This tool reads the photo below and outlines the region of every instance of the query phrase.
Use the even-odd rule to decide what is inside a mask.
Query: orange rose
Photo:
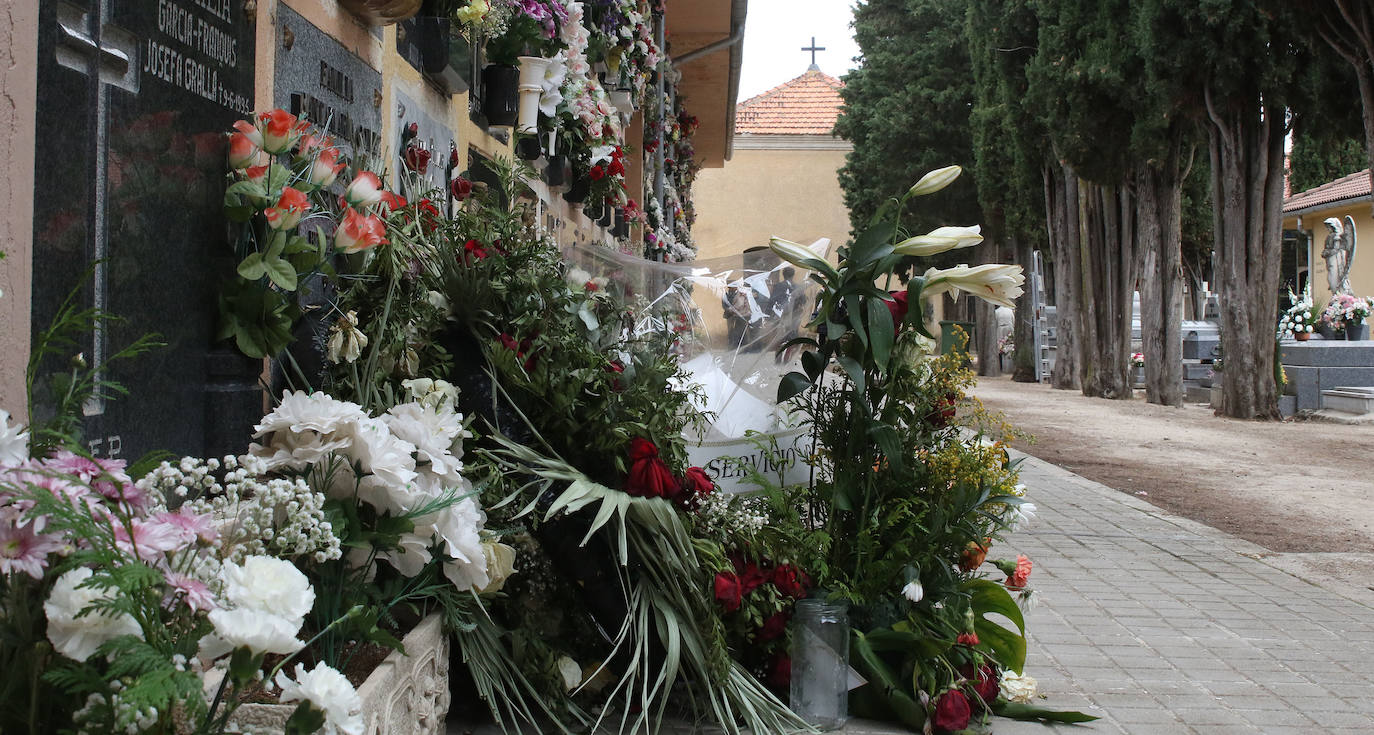
[[[980,544],[974,541],[969,541],[961,554],[959,564],[960,568],[966,572],[970,572],[976,569],[983,564],[987,554],[989,539],[984,539],[985,544]]]
[[[349,253],[353,253],[368,249],[387,242],[385,235],[385,224],[375,216],[365,216],[349,207],[335,234],[335,244],[337,248]]]
[[[269,227],[275,230],[291,229],[297,226],[303,216],[310,208],[309,200],[302,192],[290,187],[285,187],[275,207],[269,207],[265,212]]]

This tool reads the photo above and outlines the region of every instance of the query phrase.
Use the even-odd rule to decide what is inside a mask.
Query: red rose
[[[450,187],[451,193],[456,200],[463,201],[471,195],[473,188],[472,181],[460,176],[452,180]]]
[[[951,689],[942,693],[936,701],[935,710],[932,717],[932,724],[937,731],[950,732],[966,729],[969,723],[971,715],[970,705],[964,694],[956,690]]]
[[[740,587],[740,581],[735,574],[727,572],[721,572],[716,574],[714,581],[714,598],[721,603],[724,610],[728,612],[733,612],[739,609],[742,601],[743,594]]]
[[[793,598],[800,598],[805,596],[810,584],[810,580],[802,570],[790,564],[784,564],[775,569],[772,576],[772,582],[783,594]]]
[[[908,310],[908,292],[904,290],[890,292],[892,299],[884,301],[891,315],[894,327],[894,329],[900,329]]]
[[[745,595],[749,593],[771,580],[771,575],[763,571],[760,566],[753,561],[749,561],[741,568],[740,564],[736,563],[736,569],[741,580],[742,590]]]
[[[618,376],[624,372],[624,368],[622,364],[619,360],[612,360],[605,366],[604,370]],[[611,387],[612,391],[618,392],[622,390],[622,385],[619,377],[614,377],[611,382]]]
[[[980,641],[976,634],[977,633],[965,632],[958,635],[956,642],[957,644],[971,647],[979,645]]]
[[[419,146],[411,145],[406,148],[404,156],[404,160],[407,167],[412,171],[422,173],[427,170],[432,156],[432,152]]]
[[[512,351],[517,352],[518,355],[523,356],[520,352],[518,342],[509,333],[503,333],[499,335],[499,340],[503,346]]]
[[[624,490],[629,494],[646,497],[669,497],[675,494],[677,483],[668,467],[658,455],[658,449],[653,443],[645,439],[636,437],[631,443],[629,452],[631,463]]]
[[[626,172],[623,163],[618,159],[613,159],[607,168],[610,175],[622,175]]]
[[[995,670],[989,665],[985,664],[978,669],[977,676],[974,686],[975,691],[985,704],[990,706],[997,698],[999,694],[999,677]]]
[[[594,182],[602,179],[607,175],[605,170],[601,165],[596,165],[591,168],[589,172],[589,176]]]
[[[715,489],[715,485],[708,474],[701,467],[689,467],[686,471],[683,482],[687,502],[695,503],[711,495]]]
[[[464,249],[465,253],[478,260],[485,258],[488,254],[485,248],[479,242],[474,239],[470,239],[465,242]]]
[[[388,191],[384,191],[380,193],[380,205],[384,214],[387,213],[397,211],[407,206],[408,203],[404,196]]]
[[[776,690],[785,690],[790,686],[791,676],[791,661],[790,656],[780,653],[774,658],[767,676],[767,684]]]
[[[759,630],[756,636],[758,641],[768,641],[776,639],[782,636],[786,631],[787,625],[790,619],[790,612],[783,610],[775,613],[767,619]]]
[[[449,169],[457,168],[460,163],[460,156],[456,148],[451,148],[448,164]]]

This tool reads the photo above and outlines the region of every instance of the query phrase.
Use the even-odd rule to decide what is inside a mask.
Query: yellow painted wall
[[[775,235],[807,245],[822,237],[831,238],[833,248],[847,240],[850,225],[837,175],[846,155],[845,150],[772,150],[742,149],[737,140],[733,156],[722,168],[701,170],[693,189],[698,214],[693,233],[701,260],[737,254],[751,247],[767,245],[770,237]]]
[[[1307,233],[1311,241],[1311,277],[1313,301],[1321,309],[1331,297],[1331,291],[1328,285],[1326,263],[1321,254],[1328,231],[1323,222],[1327,217],[1336,217],[1343,220],[1348,215],[1353,218],[1356,226],[1356,250],[1349,279],[1353,292],[1358,296],[1367,297],[1374,296],[1374,219],[1369,201],[1351,204],[1337,204],[1328,209],[1303,213],[1300,227],[1296,216],[1285,217],[1283,228],[1287,230],[1300,230]]]

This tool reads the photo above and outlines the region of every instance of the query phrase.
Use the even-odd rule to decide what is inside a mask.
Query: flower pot
[[[1347,323],[1345,330],[1345,338],[1349,341],[1365,341],[1369,339],[1369,325],[1365,323],[1361,322],[1357,324]]]
[[[489,126],[509,127],[516,125],[518,114],[518,86],[520,73],[518,68],[514,66],[493,64],[485,67],[482,73],[483,88],[482,101],[482,112]]]
[[[614,223],[614,212],[612,208],[603,204],[600,216],[598,219],[598,223],[604,228],[611,228]]]
[[[796,603],[792,622],[790,708],[804,720],[822,730],[833,730],[842,727],[847,719],[849,668],[848,658],[850,630],[847,603],[827,603],[818,599],[804,599]]]
[[[591,183],[588,179],[582,178],[572,182],[568,191],[564,195],[565,200],[571,203],[584,203],[590,193]]]
[[[449,66],[450,52],[450,21],[449,17],[421,16],[416,19],[417,33],[416,44],[420,53],[422,71],[434,76],[441,73]]]
[[[1322,321],[1316,325],[1316,332],[1321,335],[1323,339],[1330,340],[1336,338],[1336,330],[1328,322]]]
[[[542,153],[538,137],[530,136],[518,137],[514,147],[516,155],[522,160],[531,161],[537,160]]]
[[[536,135],[543,78],[551,60],[542,57],[523,56],[519,58],[520,65],[518,90],[519,94],[518,124],[517,128],[519,132],[530,135]],[[534,148],[538,149],[538,143],[536,139]]]
[[[623,208],[616,208],[613,230],[613,235],[618,238],[624,238],[629,236],[629,224]]]
[[[1304,331],[1299,332],[1294,332],[1294,339],[1298,341],[1307,341],[1311,339],[1311,333]]]
[[[404,637],[403,644],[408,656],[393,650],[357,690],[361,700],[365,735],[384,735],[398,733],[420,733],[427,735],[443,734],[450,701],[448,682],[449,666],[449,637],[444,633],[441,615],[437,613],[426,617]],[[288,704],[244,704],[236,710],[226,730],[231,733],[282,733],[287,720],[298,706],[294,703]],[[294,666],[288,666],[287,670],[294,671]]]
[[[420,10],[424,0],[339,0],[340,5],[359,18],[372,25],[389,25],[414,17]]]
[[[547,166],[544,171],[544,181],[551,187],[559,187],[564,185],[567,179],[567,175],[568,161],[565,155],[554,155],[549,157]]]
[[[585,208],[585,212],[588,219],[594,222],[601,220],[604,214],[605,206],[604,202],[593,202],[587,204]]]

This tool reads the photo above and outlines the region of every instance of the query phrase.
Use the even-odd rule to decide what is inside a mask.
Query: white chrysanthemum
[[[432,471],[440,477],[456,480],[463,464],[452,452],[456,446],[461,453],[460,440],[465,433],[460,415],[447,405],[438,407],[426,406],[416,401],[394,406],[381,418],[397,438],[416,446],[417,462],[428,462]]]
[[[377,557],[386,561],[396,568],[403,576],[410,578],[419,574],[432,559],[429,549],[432,544],[431,538],[417,533],[406,533],[401,535],[397,544],[397,548],[377,551]]]
[[[306,671],[304,665],[296,664],[294,682],[283,672],[277,673],[276,682],[282,690],[279,698],[281,702],[306,701],[325,715],[325,722],[321,732],[327,735],[361,735],[365,729],[361,715],[362,699],[344,675],[325,664],[319,664],[312,670]]]
[[[122,635],[142,636],[142,632],[136,620],[128,614],[111,615],[99,610],[77,618],[79,613],[101,601],[109,600],[112,596],[109,591],[79,585],[93,576],[92,569],[78,568],[67,572],[59,577],[43,607],[47,618],[47,636],[57,651],[77,661],[84,662],[105,642]]]
[[[295,471],[301,471],[314,464],[320,462],[333,453],[346,449],[352,441],[348,438],[331,435],[325,435],[312,431],[299,432],[277,431],[272,434],[271,441],[265,445],[250,444],[250,455],[265,461],[265,471],[272,472],[284,469]]]
[[[297,627],[313,606],[315,594],[304,574],[291,562],[269,556],[249,556],[241,566],[232,562],[226,562],[222,570],[225,597],[237,607],[270,613],[295,623]]]
[[[341,453],[358,463],[363,472],[373,474],[392,487],[403,487],[415,479],[415,445],[394,436],[386,423],[379,419],[366,418],[351,423],[346,431],[352,438],[351,445]]]
[[[300,622],[289,620],[281,616],[252,608],[213,609],[208,616],[216,635],[202,639],[202,651],[212,659],[237,648],[246,647],[256,654],[275,653],[285,655],[300,650],[305,644],[296,637],[300,629]]]
[[[352,422],[367,419],[367,415],[358,404],[338,400],[324,393],[307,393],[302,391],[284,393],[280,404],[255,427],[255,439],[270,433],[284,430],[298,433],[312,431],[322,434],[332,434]]]
[[[1034,678],[1027,675],[1019,675],[1009,669],[1002,671],[999,687],[1002,696],[1009,701],[1013,702],[1028,703],[1033,701],[1036,693],[1037,684]]]
[[[29,435],[19,424],[11,425],[9,421],[11,417],[7,411],[0,410],[0,467],[18,465],[29,459],[28,446]]]

